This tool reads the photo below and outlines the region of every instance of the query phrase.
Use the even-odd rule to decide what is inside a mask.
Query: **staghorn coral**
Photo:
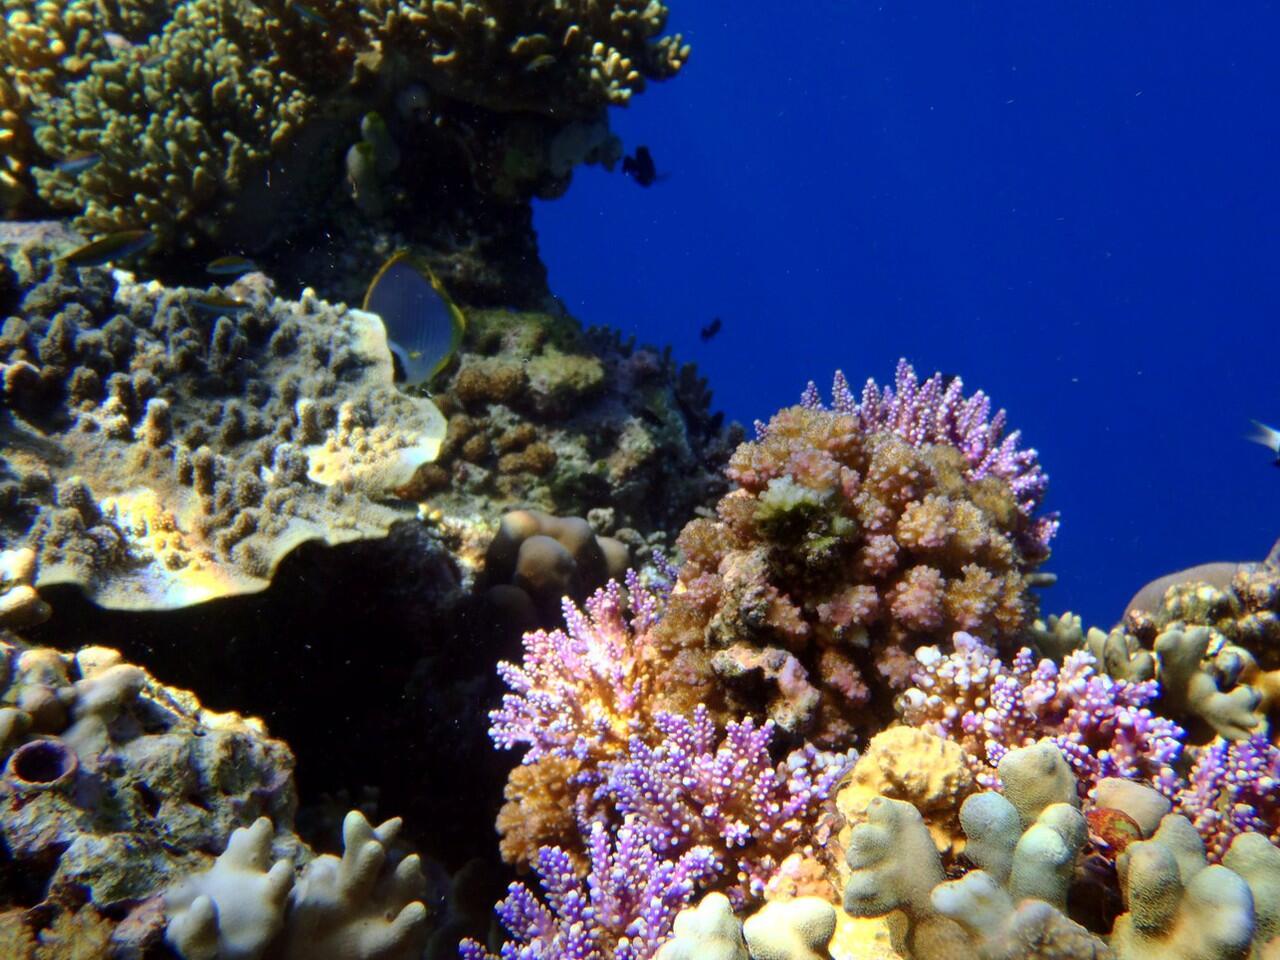
[[[1274,843],[1280,844],[1280,751],[1264,736],[1256,735],[1246,740],[1230,741],[1220,738],[1200,749],[1187,775],[1187,781],[1174,798],[1178,812],[1190,819],[1203,838],[1210,862],[1221,862],[1231,842],[1238,835],[1252,831],[1267,837]]]
[[[585,883],[580,877],[568,852],[551,846],[540,850],[533,864],[546,894],[545,904],[523,883],[512,883],[507,898],[497,905],[498,918],[516,939],[502,946],[502,960],[538,960],[552,956],[566,960],[648,960],[669,935],[677,913],[690,902],[698,887],[715,874],[718,865],[710,848],[692,847],[673,861],[661,859],[630,824],[623,824],[613,836],[599,820],[583,826],[590,867]],[[493,960],[480,943],[466,939],[459,950],[463,960]]]
[[[820,409],[812,392],[804,405],[781,411],[731,458],[728,474],[739,486],[719,502],[716,520],[695,520],[683,530],[678,544],[686,557],[672,607],[658,633],[686,672],[696,671],[707,678],[688,692],[693,701],[719,686],[726,715],[762,710],[792,736],[808,736],[820,744],[837,744],[867,725],[874,690],[906,687],[912,649],[961,629],[979,631],[1003,643],[1028,626],[1034,609],[1029,577],[1045,555],[1056,520],[1033,516],[1045,483],[1032,451],[1018,451],[1016,433],[1002,438],[1003,413],[988,420],[989,404],[981,393],[963,402],[958,380],[943,391],[940,376],[919,385],[904,362],[894,392],[868,386],[863,407],[855,406],[840,377],[835,410]]]
[[[1129,682],[1097,672],[1094,657],[1084,650],[1069,654],[1060,667],[1047,659],[1037,663],[1031,650],[1023,647],[1006,666],[993,649],[967,633],[957,633],[953,639],[954,652],[947,656],[934,646],[915,651],[919,667],[913,676],[916,685],[902,695],[898,704],[904,722],[958,742],[970,756],[984,761],[976,770],[979,783],[989,787],[996,783],[993,771],[1008,750],[1046,737],[1061,750],[1086,793],[1103,777],[1121,777],[1149,781],[1169,796],[1175,789],[1184,733],[1174,722],[1153,714],[1151,705],[1160,690],[1155,681]]]
[[[511,774],[498,824],[504,856],[518,863],[532,862],[536,848],[554,843],[581,868],[581,839],[570,830],[569,813],[575,810],[578,821],[626,822],[658,856],[675,857],[697,844],[716,852],[738,901],[761,897],[770,881],[805,870],[788,857],[817,862],[831,828],[822,810],[834,786],[851,763],[853,757],[825,754],[807,745],[776,765],[770,757],[773,724],[731,723],[720,738],[708,711],[700,706],[691,718],[653,711],[654,700],[645,665],[647,634],[660,613],[661,596],[643,589],[636,574],[628,574],[628,596],[634,614],[629,623],[622,618],[626,607],[619,584],[612,582],[588,601],[585,615],[566,600],[566,631],[527,633],[524,665],[500,664],[499,671],[511,689],[492,718],[491,736],[502,749],[527,744],[523,765]]]
[[[632,736],[647,733],[646,725],[653,712],[655,694],[647,639],[660,614],[662,597],[644,588],[635,572],[628,572],[626,597],[616,580],[592,594],[581,611],[570,601],[564,601],[565,630],[533,631],[525,635],[523,664],[499,663],[498,673],[510,689],[498,710],[491,713],[491,736],[500,749],[528,746],[522,761],[527,764],[552,756],[598,765],[624,752]],[[585,776],[598,777],[594,769]]]
[[[603,781],[591,797],[633,825],[657,853],[670,858],[696,844],[710,847],[729,874],[731,899],[738,904],[762,898],[790,856],[814,863],[820,871],[832,825],[827,799],[853,763],[854,754],[827,755],[806,744],[775,766],[768,753],[774,727],[768,721],[757,728],[751,719],[729,725],[720,738],[708,711],[701,705],[690,719],[660,712],[651,722],[664,739],[652,748],[640,737],[633,737],[626,758],[603,764]],[[793,872],[801,867],[793,863],[786,866]]]
[[[388,504],[391,492],[434,456],[444,432],[444,420],[428,400],[406,396],[393,387],[391,358],[381,324],[371,315],[332,307],[308,294],[296,302],[274,300],[260,276],[243,278],[234,289],[249,305],[238,317],[212,316],[200,306],[199,291],[138,284],[128,274],[68,268],[38,243],[23,246],[14,256],[26,293],[0,337],[0,363],[5,389],[4,455],[0,470],[0,524],[6,536],[37,551],[36,585],[77,583],[103,606],[132,609],[170,608],[265,587],[282,556],[307,539],[335,543],[384,535],[395,521],[412,519],[412,507]]]

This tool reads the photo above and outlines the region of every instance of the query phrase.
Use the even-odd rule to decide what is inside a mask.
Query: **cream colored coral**
[[[257,960],[283,927],[287,898],[293,883],[292,865],[284,859],[271,864],[272,824],[267,818],[259,818],[251,827],[234,830],[226,848],[210,869],[191,877],[163,896],[169,920],[164,938],[187,960]]]
[[[19,629],[39,624],[48,618],[51,612],[49,607],[40,597],[32,585],[36,570],[36,554],[31,548],[22,548],[0,551],[0,628]]]
[[[837,808],[851,826],[865,821],[868,804],[878,795],[908,801],[920,811],[939,851],[943,853],[954,852],[964,844],[959,832],[958,812],[963,801],[975,788],[969,757],[958,744],[913,727],[900,726],[883,731],[871,740],[836,798]],[[841,837],[847,837],[847,828]]]
[[[343,823],[344,852],[341,858],[325,854],[307,865],[293,891],[285,936],[285,960],[409,960],[420,955],[426,933],[425,881],[417,854],[396,858],[391,847],[401,825],[399,818],[387,821],[374,829],[358,810],[349,813]]]
[[[743,922],[743,932],[752,960],[830,960],[829,948],[836,926],[836,914],[831,904],[817,897],[802,897],[791,900],[770,902]]]

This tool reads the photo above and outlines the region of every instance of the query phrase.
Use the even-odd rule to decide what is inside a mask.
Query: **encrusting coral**
[[[76,583],[103,606],[133,609],[170,608],[265,587],[282,557],[305,540],[338,543],[385,534],[393,523],[415,517],[413,505],[394,506],[394,491],[436,455],[446,424],[429,400],[407,396],[394,386],[391,357],[382,325],[373,315],[336,308],[307,294],[298,302],[274,300],[261,277],[245,277],[231,290],[245,299],[233,316],[212,314],[201,291],[138,283],[128,274],[68,267],[38,243],[23,246],[12,258],[26,293],[0,333],[0,360],[6,408],[0,518],[6,536],[36,550],[36,584]]]
[[[728,474],[738,487],[719,502],[716,520],[700,519],[688,524],[677,542],[685,557],[672,606],[658,633],[685,680],[690,703],[712,698],[725,715],[761,711],[789,734],[824,744],[844,743],[875,716],[872,692],[908,686],[913,649],[966,629],[1003,643],[1017,636],[1034,618],[1033,570],[1046,557],[1057,519],[1035,515],[1047,483],[1033,450],[1019,449],[1019,433],[1004,434],[1005,413],[990,414],[990,402],[981,391],[966,399],[961,381],[936,375],[921,383],[904,360],[890,389],[869,382],[859,403],[838,375],[833,409],[824,409],[811,389],[802,405],[782,410],[731,458]]]

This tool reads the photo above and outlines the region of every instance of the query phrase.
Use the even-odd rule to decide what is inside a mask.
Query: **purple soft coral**
[[[1270,743],[1265,735],[1257,735],[1247,740],[1230,742],[1219,739],[1201,751],[1189,775],[1189,783],[1175,798],[1178,811],[1190,818],[1206,841],[1207,854],[1213,862],[1220,861],[1236,834],[1252,831],[1265,835],[1274,843],[1280,844],[1280,749]]]
[[[1008,665],[996,657],[994,649],[962,631],[953,637],[955,652],[947,656],[932,646],[915,652],[920,668],[912,675],[916,686],[901,697],[900,706],[905,722],[962,743],[971,754],[983,757],[990,766],[977,777],[986,787],[996,784],[994,769],[1006,752],[1046,736],[1058,746],[1087,791],[1102,777],[1142,779],[1170,797],[1179,785],[1174,768],[1181,755],[1184,732],[1175,722],[1154,715],[1147,707],[1159,691],[1155,680],[1139,683],[1117,680],[1096,671],[1094,658],[1086,651],[1072,652],[1060,667],[1048,659],[1037,663],[1031,650],[1023,648]]]
[[[657,714],[653,722],[665,739],[655,748],[634,737],[626,759],[608,764],[595,799],[608,802],[642,833],[657,852],[669,856],[689,849],[694,843],[716,844],[728,865],[736,864],[737,900],[759,899],[784,859],[792,853],[814,855],[822,818],[822,808],[838,781],[851,767],[856,754],[826,754],[807,744],[776,767],[768,754],[775,726],[769,721],[757,727],[751,719],[729,724],[721,740],[707,708],[699,706],[691,719],[668,713]]]
[[[720,868],[713,851],[706,847],[692,847],[673,860],[659,858],[640,831],[627,822],[611,837],[604,824],[597,820],[586,827],[590,870],[584,882],[575,871],[569,854],[556,847],[543,847],[533,862],[547,897],[544,904],[524,883],[512,883],[507,896],[497,907],[498,916],[516,940],[503,944],[499,954],[502,960],[649,960],[670,934],[676,915]],[[479,943],[466,939],[459,950],[463,960],[495,960]]]
[[[991,400],[981,389],[966,399],[962,379],[936,373],[921,383],[912,365],[902,358],[898,363],[893,386],[881,388],[870,378],[864,386],[860,403],[841,371],[835,374],[832,407],[836,412],[856,417],[865,432],[891,431],[917,447],[933,444],[949,445],[962,452],[968,465],[967,475],[971,481],[994,475],[1008,483],[1024,515],[1031,518],[1043,499],[1049,481],[1033,448],[1019,449],[1020,431],[1014,430],[1006,435],[1007,416],[1003,408],[992,414]],[[1033,538],[1045,550],[1058,528],[1057,514],[1035,518]],[[802,395],[801,404],[814,410],[824,407],[816,386],[811,382]]]
[[[524,635],[524,664],[500,663],[497,671],[513,692],[504,695],[501,708],[491,713],[491,738],[504,750],[527,743],[526,764],[551,755],[582,760],[620,752],[645,720],[644,703],[649,692],[649,678],[642,656],[643,638],[656,622],[663,605],[663,594],[644,588],[633,572],[628,572],[626,597],[621,586],[614,580],[587,600],[583,612],[568,599],[564,600],[565,630],[534,631]],[[631,619],[624,615],[630,603]]]

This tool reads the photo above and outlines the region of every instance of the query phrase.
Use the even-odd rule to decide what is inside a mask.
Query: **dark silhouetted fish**
[[[648,187],[661,178],[657,172],[652,156],[647,146],[641,145],[636,148],[633,155],[624,157],[622,164],[622,173],[631,176],[641,187]]]
[[[700,331],[700,337],[703,342],[708,342],[718,334],[722,328],[722,322],[720,317],[715,317],[710,323],[702,327]]]
[[[370,284],[362,308],[379,316],[385,328],[389,345],[407,385],[427,383],[446,366],[460,345],[465,328],[465,319],[461,310],[454,304],[430,269],[407,252],[399,252],[389,259],[379,270]]]
[[[207,265],[206,270],[209,274],[225,276],[236,276],[257,270],[258,268],[255,262],[247,258],[236,255],[229,255],[215,259]]]

